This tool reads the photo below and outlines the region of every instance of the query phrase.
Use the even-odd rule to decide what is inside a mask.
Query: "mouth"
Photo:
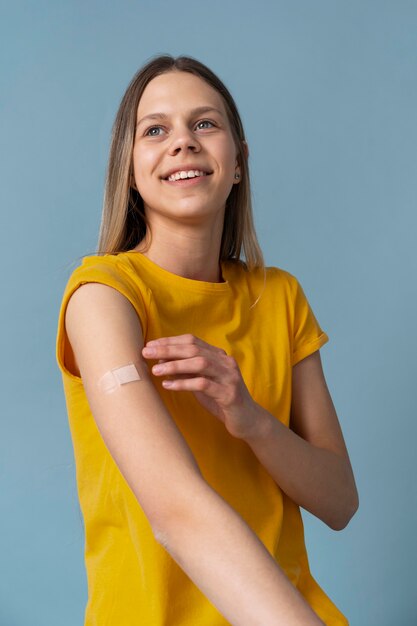
[[[208,177],[212,175],[212,172],[207,172],[199,170],[191,170],[187,171],[179,171],[172,174],[167,177],[160,179],[172,186],[180,187],[184,187],[193,186],[201,183],[205,181]]]
[[[166,183],[172,187],[193,187],[197,185],[203,185],[211,175],[211,174],[205,174],[202,176],[192,176],[189,178],[182,178],[171,180],[171,177],[167,178],[162,178],[162,182]]]
[[[175,182],[179,180],[184,180],[202,177],[211,175],[213,172],[209,171],[195,169],[186,169],[174,171],[161,179],[171,182]]]

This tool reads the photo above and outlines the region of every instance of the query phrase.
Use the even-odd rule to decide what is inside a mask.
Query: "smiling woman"
[[[62,373],[77,470],[78,491],[85,524],[88,594],[84,625],[105,624],[168,626],[253,626],[347,625],[347,620],[314,580],[309,568],[300,510],[302,506],[336,530],[347,525],[358,505],[355,483],[339,423],[322,371],[319,350],[328,339],[316,319],[298,280],[283,268],[265,267],[253,224],[248,163],[248,148],[238,111],[229,90],[205,65],[189,57],[160,56],[152,60],[134,76],[121,102],[113,129],[98,252],[86,258],[70,277],[63,296],[58,325],[57,360]]]
[[[158,263],[182,275],[185,268],[182,260],[177,256],[178,270],[172,264],[171,252],[164,247],[164,241],[183,250],[183,238],[200,238],[200,253],[207,257],[207,231],[211,231],[211,245],[220,246],[226,202],[233,186],[239,182],[240,171],[237,148],[222,99],[219,93],[199,77],[184,71],[172,71],[158,76],[147,85],[139,102],[137,114],[138,120],[133,149],[133,183],[142,200],[147,221],[147,233],[153,233],[152,250],[159,250]],[[217,268],[206,266],[207,275],[200,275],[200,279],[217,280]],[[160,125],[148,127],[149,119],[160,118]],[[218,246],[211,256],[212,261],[218,259],[220,250]],[[187,175],[190,171],[203,171],[203,176]],[[146,237],[141,247],[149,245]],[[210,119],[201,118],[210,113]],[[165,250],[165,258],[160,257]],[[175,179],[169,179],[174,173]]]

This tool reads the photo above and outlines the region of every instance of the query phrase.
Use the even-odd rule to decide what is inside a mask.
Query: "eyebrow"
[[[209,106],[202,106],[193,109],[189,112],[191,116],[198,115],[203,113],[212,112],[212,111],[217,113],[224,117],[224,114],[219,110],[213,107]],[[150,114],[145,116],[138,121],[136,125],[136,129],[144,121],[150,119],[156,120],[161,119],[167,119],[168,115],[162,112],[155,112],[157,113]]]

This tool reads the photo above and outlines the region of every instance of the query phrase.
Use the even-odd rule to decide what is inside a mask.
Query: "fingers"
[[[155,359],[163,359],[167,360],[171,358],[190,358],[196,356],[201,353],[201,348],[193,344],[164,344],[156,345],[156,344],[149,346],[148,344],[143,348],[142,352],[145,357]]]
[[[185,334],[183,335],[178,335],[174,336],[164,337],[148,341],[146,345],[148,346],[159,345],[179,344],[184,343],[204,343],[208,345],[207,343],[195,336],[191,334]]]
[[[221,396],[222,387],[219,383],[204,377],[194,377],[192,378],[187,378],[172,380],[163,380],[162,385],[167,388],[175,390],[200,391],[214,398]]]
[[[227,354],[224,349],[214,346],[191,334],[182,335],[167,337],[163,337],[153,340],[148,341],[145,346],[145,350],[152,350],[164,346],[189,346],[191,351],[188,356],[195,356],[199,353],[201,349],[207,349],[214,352],[225,355]],[[192,346],[194,346],[194,352],[192,352]],[[149,356],[152,354],[149,351]]]
[[[227,356],[226,352],[222,349],[211,345],[191,335],[182,335],[184,336],[162,338],[158,340],[147,342],[142,351],[143,357],[161,361],[167,361],[171,359],[188,359],[199,356]]]
[[[193,358],[171,361],[157,364],[152,367],[152,373],[156,375],[170,375],[193,374],[203,374],[209,377],[217,377],[222,370],[218,362],[214,362],[203,356],[199,356]]]
[[[197,375],[224,379],[227,375],[229,357],[223,349],[213,346],[202,340],[190,334],[177,336],[165,337],[147,342],[142,351],[144,357],[158,361],[152,368],[152,373],[157,376],[175,376],[183,378],[188,375]]]
[[[162,379],[162,387],[175,391],[188,391],[192,392],[205,409],[211,412],[222,421],[232,436],[241,437],[241,433],[247,431],[248,415],[252,414],[253,401],[244,382],[238,363],[234,357],[228,355],[224,349],[214,346],[191,334],[185,334],[176,336],[164,337],[147,342],[142,351],[144,357],[155,362],[152,368],[152,373],[156,376],[171,377]]]

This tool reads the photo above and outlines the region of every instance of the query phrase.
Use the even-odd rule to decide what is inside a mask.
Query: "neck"
[[[173,226],[160,224],[155,229],[155,223],[151,228],[152,238],[148,237],[149,232],[134,250],[139,252],[164,269],[173,273],[187,278],[209,282],[224,282],[221,273],[221,269],[219,260],[221,239],[223,224],[223,219],[220,224],[214,225],[208,233],[207,228],[198,228],[194,225],[180,227],[177,221]]]

